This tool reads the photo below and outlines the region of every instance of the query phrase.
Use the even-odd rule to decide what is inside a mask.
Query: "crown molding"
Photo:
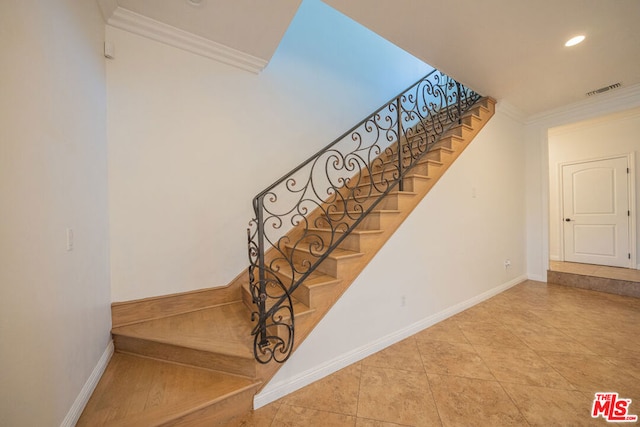
[[[198,55],[202,56],[257,74],[264,69],[268,61],[248,54],[194,34],[160,22],[118,6],[113,12],[107,21],[109,25]]]
[[[636,84],[631,86],[623,88],[564,106],[528,117],[525,124],[530,125],[549,123],[559,124],[576,119],[580,120],[599,115],[604,111],[609,112],[619,111],[640,106],[640,84]]]

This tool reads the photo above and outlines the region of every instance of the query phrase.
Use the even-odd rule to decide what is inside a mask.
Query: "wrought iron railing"
[[[255,358],[263,364],[272,360],[283,362],[289,357],[294,343],[294,317],[292,293],[387,194],[394,189],[403,190],[403,177],[429,150],[450,127],[459,123],[464,112],[480,99],[479,95],[439,71],[434,70],[374,113],[256,196],[253,201],[255,216],[248,228],[250,289],[253,301],[256,305],[253,320],[257,322],[253,332]],[[303,250],[306,256],[299,260],[292,253]]]

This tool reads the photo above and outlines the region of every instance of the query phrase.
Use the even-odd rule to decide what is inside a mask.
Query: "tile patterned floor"
[[[367,358],[262,408],[233,423],[242,426],[344,426],[367,427],[418,426],[587,426],[610,425],[601,418],[591,419],[590,412],[595,391],[617,391],[621,397],[633,399],[629,413],[640,416],[640,299],[601,293],[531,281],[527,281]],[[621,425],[636,425],[640,423],[625,423]]]

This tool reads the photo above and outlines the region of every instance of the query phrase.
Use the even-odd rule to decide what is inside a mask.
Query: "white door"
[[[630,252],[630,235],[628,161],[627,157],[614,158],[566,165],[562,165],[562,177],[564,256],[565,261],[622,267],[631,267]]]

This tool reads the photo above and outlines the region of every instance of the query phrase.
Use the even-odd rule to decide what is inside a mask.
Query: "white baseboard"
[[[550,254],[549,257],[550,260],[553,261],[562,261],[561,257],[558,255],[554,255]]]
[[[421,331],[504,291],[526,280],[526,276],[522,275],[472,298],[464,301],[412,324],[402,329],[326,362],[323,364],[308,370],[292,378],[274,385],[270,390],[257,394],[254,398],[254,409],[257,409],[299,389],[323,378],[337,371]]]
[[[61,427],[71,427],[75,426],[86,405],[109,362],[114,351],[114,345],[112,340],[110,340],[108,345],[80,392],[61,424]]]

